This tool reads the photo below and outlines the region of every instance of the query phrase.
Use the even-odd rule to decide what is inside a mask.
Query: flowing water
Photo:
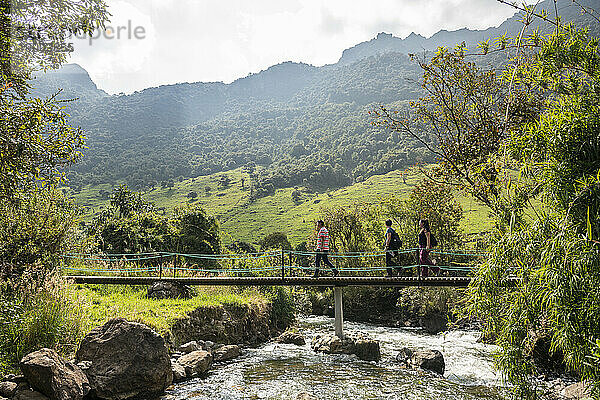
[[[246,349],[241,357],[223,365],[215,365],[213,370],[207,376],[176,385],[162,400],[195,399],[199,400],[252,399],[295,399],[299,392],[307,392],[322,400],[332,399],[503,399],[507,397],[499,376],[492,367],[491,354],[493,346],[477,343],[478,334],[474,332],[457,331],[436,335],[426,335],[415,329],[381,327],[347,322],[344,329],[363,332],[380,341],[382,357],[378,363],[358,360],[355,356],[339,355],[328,355],[311,351],[310,344],[312,338],[319,333],[333,331],[333,320],[325,317],[309,317],[299,320],[298,328],[304,334],[307,344],[303,346],[269,343],[255,349]],[[434,374],[400,368],[395,360],[395,356],[402,347],[440,350],[445,357],[446,369],[443,377]]]

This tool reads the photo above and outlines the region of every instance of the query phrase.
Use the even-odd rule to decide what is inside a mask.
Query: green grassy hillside
[[[218,217],[226,244],[239,239],[255,244],[265,235],[274,231],[282,231],[287,233],[292,244],[296,244],[304,240],[311,233],[321,208],[326,207],[352,204],[356,202],[375,203],[383,196],[394,194],[407,195],[421,177],[415,174],[407,174],[405,183],[400,171],[374,176],[362,182],[336,190],[323,193],[313,193],[300,188],[279,189],[272,195],[251,202],[250,176],[240,169],[176,182],[172,188],[155,188],[144,193],[144,197],[168,212],[176,205],[190,203],[202,205],[208,213]],[[457,198],[462,205],[465,213],[463,228],[466,234],[473,234],[491,229],[491,221],[487,216],[487,211],[468,197],[458,194]],[[88,219],[108,203],[108,198],[111,188],[106,185],[85,188],[74,196],[79,204],[85,207]],[[224,176],[230,179],[230,183],[225,187],[220,183]],[[296,191],[295,202],[292,194]],[[242,189],[242,178],[245,184]]]

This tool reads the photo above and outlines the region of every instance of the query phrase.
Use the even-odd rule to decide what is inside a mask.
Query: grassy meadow
[[[382,197],[394,194],[403,196],[408,195],[414,186],[423,177],[416,173],[410,173],[403,179],[401,171],[395,171],[382,175],[374,176],[364,181],[340,189],[319,193],[310,192],[302,188],[293,188],[279,189],[273,194],[250,202],[250,176],[239,169],[226,172],[179,181],[170,188],[157,187],[144,193],[144,198],[155,203],[157,207],[167,212],[177,205],[186,203],[199,204],[210,214],[218,217],[226,244],[236,240],[243,240],[255,244],[267,234],[276,231],[286,232],[292,245],[305,240],[311,233],[322,207],[342,206],[358,202],[374,204]],[[457,199],[462,205],[465,217],[462,223],[465,234],[474,234],[490,230],[492,225],[486,210],[470,197],[457,193]],[[108,204],[108,194],[113,190],[108,184],[85,188],[74,196],[78,204],[84,207],[87,220]],[[223,176],[229,177],[230,184],[224,188],[219,182]],[[294,202],[292,194],[297,189],[300,194]]]

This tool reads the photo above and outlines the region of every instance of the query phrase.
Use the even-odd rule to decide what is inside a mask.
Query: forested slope
[[[345,50],[338,63],[321,67],[289,62],[279,64],[231,83],[184,83],[151,88],[128,95],[109,95],[98,89],[81,67],[69,64],[61,70],[40,76],[32,83],[38,95],[49,95],[62,88],[59,98],[79,100],[67,104],[73,123],[86,131],[88,148],[82,161],[69,171],[70,185],[75,188],[90,184],[123,182],[137,190],[159,184],[169,185],[175,180],[226,171],[246,165],[251,169],[254,164],[267,167],[251,177],[256,196],[272,193],[274,189],[296,185],[311,185],[313,189],[340,187],[372,176],[431,160],[419,143],[373,127],[368,112],[381,104],[395,103],[400,106],[420,96],[420,69],[407,53],[423,55],[441,45],[452,45],[461,41],[467,42],[471,51],[476,51],[475,42],[505,34],[512,35],[520,28],[519,17],[514,16],[500,26],[482,31],[459,30],[454,32],[440,31],[428,39],[414,34],[402,39],[385,34]],[[599,25],[587,15],[581,15],[577,7],[569,8],[570,1],[564,0],[558,3],[564,19],[575,19],[597,31]],[[497,53],[474,58],[487,67],[496,67],[506,61],[507,53]],[[542,2],[543,8],[553,11],[553,1]],[[539,29],[548,30],[542,22]]]

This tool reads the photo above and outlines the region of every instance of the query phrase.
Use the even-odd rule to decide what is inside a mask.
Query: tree
[[[410,108],[403,110],[392,110],[385,106],[373,112],[376,118],[374,123],[399,134],[411,137],[423,145],[436,159],[436,165],[430,170],[421,170],[433,180],[444,183],[468,192],[491,209],[498,211],[503,207],[502,188],[505,178],[499,156],[499,150],[511,127],[525,120],[531,120],[538,112],[540,97],[532,95],[525,87],[506,87],[494,70],[481,70],[474,61],[467,61],[465,43],[450,50],[440,47],[429,62],[420,59],[419,64],[423,71],[422,87],[426,95],[418,100],[410,102]],[[508,101],[515,97],[521,98],[520,107],[506,107]]]
[[[558,23],[553,33],[539,39],[540,50],[527,62],[518,64],[506,71],[506,76],[514,77],[514,84],[525,86],[544,96],[541,114],[511,130],[505,149],[520,168],[519,185],[531,193],[537,193],[541,206],[532,206],[529,202],[515,201],[513,207],[528,208],[530,217],[511,224],[508,228],[495,232],[487,261],[478,272],[469,290],[468,305],[471,313],[484,321],[486,334],[495,337],[500,349],[496,362],[515,386],[519,397],[536,398],[538,389],[532,375],[539,373],[540,367],[531,351],[541,340],[547,344],[549,357],[558,358],[570,372],[592,385],[592,397],[600,397],[600,321],[600,249],[598,244],[600,191],[600,91],[600,55],[597,39],[570,25],[564,26]],[[521,283],[511,289],[502,284],[510,275],[522,278]]]
[[[132,213],[147,212],[151,212],[154,208],[153,204],[142,199],[141,193],[130,191],[126,185],[121,184],[113,190],[113,192],[110,196],[110,205],[118,214],[120,218],[129,217]]]
[[[341,206],[321,209],[320,216],[329,232],[330,238],[330,247],[338,251],[353,252],[367,251],[371,249],[366,239],[367,233],[363,225],[365,220],[367,206],[361,203],[356,203],[349,206]]]
[[[111,206],[93,220],[88,231],[89,235],[96,238],[101,250],[108,253],[133,253],[159,251],[187,253],[219,254],[221,249],[218,224],[215,218],[209,215],[199,206],[192,206],[188,205],[176,207],[170,217],[160,214],[153,203],[143,200],[140,193],[130,191],[125,185],[121,185],[116,188],[111,196]]]
[[[419,230],[418,220],[423,219],[428,219],[433,233],[438,240],[439,246],[448,249],[459,249],[464,238],[459,224],[463,217],[462,208],[455,198],[451,187],[425,179],[415,186],[407,198],[401,198],[393,196],[383,199],[370,211],[369,222],[369,231],[379,233],[383,231],[383,222],[387,219],[391,219],[394,223],[393,227],[399,235],[405,247],[416,247]],[[373,238],[377,244],[383,243],[383,233]]]
[[[16,193],[32,182],[41,181],[53,184],[61,177],[60,168],[72,164],[81,158],[84,144],[84,136],[80,129],[70,126],[60,102],[56,102],[54,98],[44,99],[33,99],[16,102],[2,95],[2,88],[0,90],[0,199],[7,200],[13,199]]]
[[[36,269],[44,275],[60,260],[60,254],[66,250],[78,219],[78,209],[68,198],[59,191],[52,188],[38,188],[19,195],[18,205],[6,202],[0,202],[0,264],[20,274],[26,266],[32,266],[37,264]]]
[[[27,81],[30,77],[31,72],[37,69],[47,70],[57,68],[66,61],[68,55],[73,51],[73,47],[69,40],[72,35],[91,35],[97,29],[103,28],[109,16],[106,4],[103,0],[85,0],[81,1],[69,0],[13,0],[0,2],[0,88],[10,83],[13,93],[22,98],[26,95],[28,86]]]
[[[14,263],[20,271],[27,265],[40,264],[44,270],[53,268],[57,263],[59,252],[64,250],[76,222],[75,209],[53,188],[60,177],[59,169],[75,162],[80,158],[84,139],[81,131],[70,126],[62,104],[52,96],[46,99],[27,98],[28,87],[27,82],[33,70],[60,66],[72,48],[67,41],[67,33],[90,33],[94,28],[103,24],[108,15],[103,0],[76,1],[72,0],[48,1],[16,0],[0,2],[0,201],[1,237],[0,262]]]
[[[173,216],[170,222],[174,231],[170,240],[172,249],[176,249],[179,252],[191,254],[195,253],[208,254],[219,254],[221,250],[221,245],[218,224],[215,218],[206,214],[203,208],[196,206],[185,205],[174,208]]]
[[[282,232],[274,232],[267,235],[260,240],[259,243],[261,251],[266,251],[272,249],[276,249],[291,250],[292,247],[288,239],[286,234]]]
[[[248,243],[244,241],[234,241],[233,243],[227,246],[228,249],[233,252],[238,254],[241,253],[255,253],[257,252],[256,248],[249,243]]]
[[[0,2],[0,194],[0,199],[9,199],[26,184],[43,180],[53,184],[59,176],[59,168],[72,164],[80,158],[84,138],[81,130],[70,126],[62,102],[55,101],[55,95],[45,99],[27,99],[28,86],[26,82],[35,69],[56,68],[65,61],[67,56],[73,49],[68,40],[70,34],[91,34],[95,28],[102,27],[108,16],[105,3],[101,0],[87,0],[83,1],[65,0],[54,1],[15,0]]]

